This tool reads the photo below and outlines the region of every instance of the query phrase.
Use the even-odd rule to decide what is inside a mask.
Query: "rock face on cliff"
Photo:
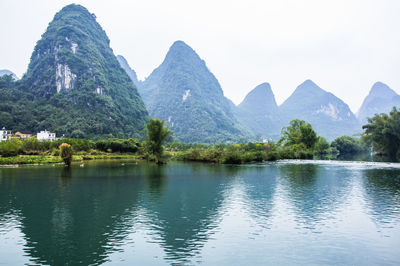
[[[198,56],[194,50],[182,41],[177,41],[171,47],[161,65],[153,71],[151,75],[144,81],[140,89],[140,93],[143,98],[151,116],[157,118],[164,119],[174,132],[175,139],[184,142],[195,142],[210,143],[236,141],[244,137],[248,136],[248,133],[239,126],[239,123],[234,116],[231,103],[224,95],[219,83],[213,74],[209,70],[203,60]]]
[[[301,119],[311,123],[311,124],[318,134],[330,140],[343,135],[351,135],[362,131],[359,123],[355,116],[351,111],[348,105],[331,93],[325,91],[318,86],[311,80],[307,80],[296,88],[296,89],[293,93],[279,108],[281,113],[283,125],[288,125],[292,119]]]
[[[364,100],[357,114],[357,118],[359,119],[360,123],[364,124],[367,123],[367,118],[372,117],[376,114],[385,113],[389,113],[393,107],[400,108],[400,96],[388,86],[381,82],[376,82],[371,89],[368,95]]]
[[[109,40],[105,32],[97,22],[94,14],[89,13],[87,9],[79,5],[72,4],[65,7],[57,13],[40,40],[36,44],[26,73],[20,82],[20,87],[25,93],[30,93],[38,107],[34,110],[36,125],[28,126],[31,131],[47,128],[71,136],[95,136],[111,134],[122,137],[135,136],[143,129],[148,117],[144,104],[135,87],[126,73],[121,67],[109,44]]]
[[[238,118],[244,126],[253,132],[257,136],[263,138],[269,138],[278,139],[280,134],[281,129],[280,114],[279,109],[276,103],[275,98],[269,83],[264,83],[259,85],[250,92],[247,95],[240,105],[237,106],[236,113]]]

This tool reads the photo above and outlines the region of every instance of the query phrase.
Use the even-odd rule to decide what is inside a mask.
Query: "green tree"
[[[386,157],[392,161],[396,161],[400,160],[400,113],[395,106],[389,114],[377,114],[373,117],[368,119],[368,124],[363,126],[364,132],[364,140],[371,144],[375,152]]]
[[[302,120],[296,119],[290,122],[290,126],[283,128],[281,132],[281,138],[277,144],[280,147],[279,152],[281,158],[292,159],[312,159],[313,157],[315,147],[318,141],[318,137],[316,133],[310,124]]]
[[[339,151],[339,155],[341,156],[348,155],[354,155],[363,151],[364,149],[360,139],[348,136],[342,136],[337,138],[331,143],[331,147],[335,148]]]
[[[2,155],[4,157],[8,157],[17,156],[21,151],[22,142],[18,140],[12,139],[13,140],[9,140],[1,142],[0,143],[0,155]]]
[[[0,77],[0,88],[10,88],[14,87],[15,82],[13,77],[11,76],[13,75],[4,75]]]
[[[318,140],[317,134],[312,128],[311,124],[307,123],[303,120],[295,119],[290,122],[290,126],[283,128],[281,134],[282,136],[278,143],[279,144],[283,144],[283,146],[291,146],[297,144],[297,145],[304,144],[307,149],[313,149]]]
[[[167,137],[172,133],[168,128],[164,126],[164,120],[154,119],[150,118],[150,121],[146,124],[148,133],[147,131],[148,136],[147,145],[147,150],[150,154],[150,155],[154,156],[155,161],[159,164],[163,163],[162,159],[163,151],[164,151],[163,144]]]
[[[82,130],[76,129],[77,130],[73,130],[71,134],[71,138],[74,138],[81,139],[85,138],[85,134]]]
[[[336,159],[339,153],[337,149],[334,147],[332,147],[324,137],[318,136],[318,140],[314,148],[314,155],[319,159]]]
[[[71,165],[73,152],[72,147],[72,146],[66,143],[62,143],[59,147],[60,151],[60,155],[63,160],[65,164],[65,165],[69,167]]]

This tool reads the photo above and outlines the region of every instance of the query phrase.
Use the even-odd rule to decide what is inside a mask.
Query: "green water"
[[[54,265],[96,265],[100,264],[119,265],[161,265],[165,264],[244,265],[400,265],[400,165],[379,163],[313,162],[297,161],[254,165],[231,166],[175,163],[160,167],[147,164],[134,164],[119,162],[92,162],[83,166],[74,165],[69,171],[60,166],[30,166],[14,168],[0,168],[0,264],[9,265],[37,264]]]

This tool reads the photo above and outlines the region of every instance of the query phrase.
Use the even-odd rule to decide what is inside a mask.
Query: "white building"
[[[12,135],[11,131],[9,130],[7,130],[3,127],[0,131],[0,141],[5,141],[11,139]]]
[[[52,141],[56,140],[56,134],[54,133],[52,133],[46,130],[42,131],[41,130],[38,134],[37,132],[37,140],[42,141]]]

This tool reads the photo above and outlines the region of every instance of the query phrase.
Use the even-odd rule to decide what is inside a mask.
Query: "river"
[[[201,265],[400,265],[400,164],[314,161],[282,161],[271,163],[235,166],[191,163],[173,163],[163,166],[156,166],[151,164],[110,161],[106,162],[94,162],[73,165],[69,170],[59,165],[7,167],[0,167],[0,264],[9,265],[37,264],[54,265],[169,265],[174,264]]]

